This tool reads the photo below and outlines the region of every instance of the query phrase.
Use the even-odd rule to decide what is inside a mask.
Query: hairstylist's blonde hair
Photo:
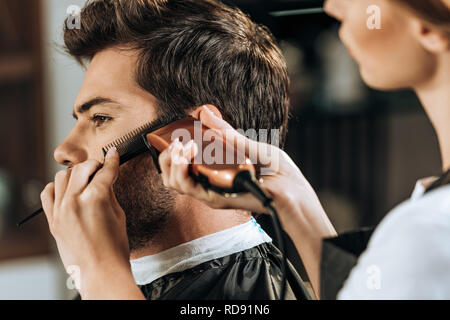
[[[422,19],[430,26],[438,29],[445,33],[450,37],[450,0],[391,0],[394,2],[405,7],[413,12],[417,16]]]

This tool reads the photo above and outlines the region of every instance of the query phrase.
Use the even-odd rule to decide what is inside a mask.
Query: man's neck
[[[441,150],[443,170],[445,171],[450,169],[450,97],[450,77],[448,72],[450,69],[450,58],[447,54],[446,60],[438,70],[433,78],[425,84],[415,87],[415,90],[425,109],[437,133]]]
[[[164,229],[163,234],[155,237],[147,247],[137,250],[131,252],[130,259],[132,260],[151,255],[161,252],[187,242],[242,224],[249,221],[251,217],[250,213],[244,211],[228,210],[214,210],[194,199],[186,196],[178,196],[175,211],[168,220]]]

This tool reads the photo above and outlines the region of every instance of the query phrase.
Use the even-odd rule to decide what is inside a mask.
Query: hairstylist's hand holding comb
[[[274,204],[283,227],[293,240],[302,258],[317,295],[319,288],[319,270],[322,238],[336,236],[335,231],[312,188],[299,169],[285,152],[274,146],[250,140],[235,130],[226,122],[216,116],[206,105],[197,117],[207,127],[215,130],[229,141],[236,141],[238,148],[243,148],[248,156],[251,151],[256,151],[258,159],[271,174],[263,176],[262,186],[274,199]],[[206,190],[189,175],[188,164],[198,151],[195,143],[189,143],[184,146],[179,141],[174,141],[171,146],[160,155],[159,161],[165,186],[172,188],[182,194],[189,195],[204,202],[212,208],[223,209],[242,209],[254,212],[268,213],[258,200],[248,193],[237,197],[225,197],[210,190]]]
[[[48,184],[41,195],[41,200],[49,225],[50,230],[56,241],[59,253],[66,270],[75,270],[73,277],[80,277],[74,280],[80,286],[79,291],[82,299],[130,299],[144,298],[134,281],[129,262],[129,249],[126,231],[125,213],[120,206],[114,194],[112,187],[118,175],[119,163],[119,157],[116,150],[112,149],[106,157],[103,165],[96,160],[89,160],[75,166],[71,169],[57,172],[54,183]],[[90,183],[88,179],[96,172]]]

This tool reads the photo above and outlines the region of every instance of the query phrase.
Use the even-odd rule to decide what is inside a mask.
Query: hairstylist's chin
[[[357,60],[353,50],[352,50],[350,46],[344,44],[350,56],[357,62]]]
[[[341,27],[339,30],[339,38],[343,45],[344,45],[348,52],[352,57],[352,58],[356,60],[356,58],[354,54],[354,52],[349,44],[349,41],[347,41],[344,30],[344,29],[341,25]]]
[[[370,72],[362,65],[360,65],[359,68],[361,77],[366,85],[371,88],[376,90],[385,91],[390,91],[402,89],[403,88],[399,86],[394,84],[386,75],[382,73],[378,74],[375,72]]]

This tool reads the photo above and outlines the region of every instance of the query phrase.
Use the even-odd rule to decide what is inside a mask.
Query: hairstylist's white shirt
[[[425,186],[419,181],[411,199],[403,203],[388,214],[376,229],[369,243],[367,248],[358,261],[357,266],[353,269],[339,294],[337,299],[450,299],[450,186],[445,186],[425,194]]]

